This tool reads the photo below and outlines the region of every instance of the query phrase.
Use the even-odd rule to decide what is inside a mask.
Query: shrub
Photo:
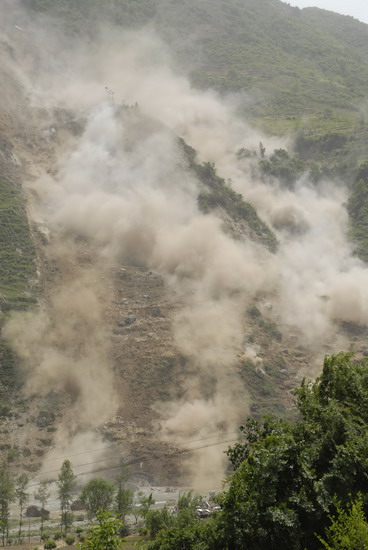
[[[44,549],[47,550],[52,550],[56,548],[57,546],[56,542],[54,540],[50,540],[44,543]]]
[[[66,536],[65,539],[64,539],[67,545],[70,546],[74,544],[75,538],[72,536]]]

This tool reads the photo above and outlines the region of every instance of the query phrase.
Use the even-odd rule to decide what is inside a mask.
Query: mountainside
[[[129,2],[125,0],[112,0],[102,3],[86,0],[76,3],[63,0],[56,4],[47,0],[33,0],[23,4],[32,11],[57,17],[57,27],[61,27],[73,36],[94,35],[100,23],[113,23],[124,29],[154,28],[169,46],[173,64],[190,77],[193,83],[203,89],[213,88],[223,94],[230,94],[230,101],[235,102],[240,116],[250,118],[255,125],[273,134],[293,133],[299,135],[297,151],[317,160],[329,174],[351,178],[358,163],[365,159],[365,147],[368,137],[366,122],[366,88],[368,80],[368,26],[352,18],[315,8],[300,9],[276,0],[255,0],[223,2],[219,0],[194,3],[190,0],[146,0],[142,2]]]
[[[224,91],[247,91],[250,95],[250,111],[262,117],[288,116],[297,117],[308,114],[323,114],[323,108],[337,109],[343,117],[354,118],[366,96],[365,89],[368,77],[368,31],[366,25],[350,17],[343,16],[315,8],[300,9],[276,0],[253,0],[224,2],[220,0],[210,1],[203,0],[198,4],[188,0],[180,1],[168,0],[137,2],[118,0],[101,3],[87,0],[75,3],[64,0],[57,3],[41,0],[33,0],[24,4],[29,8],[62,18],[69,32],[78,34],[91,30],[96,24],[104,21],[113,22],[124,27],[135,28],[148,24],[152,25],[170,45],[183,68],[190,69],[195,83],[216,88]]]
[[[246,416],[271,412],[292,417],[295,413],[291,390],[303,375],[315,375],[324,355],[344,348],[365,356],[368,301],[368,272],[349,239],[364,239],[367,174],[360,164],[366,157],[365,103],[368,74],[368,25],[318,9],[299,10],[276,0],[219,1],[162,1],[27,0],[5,3],[0,12],[0,87],[3,99],[0,111],[0,302],[1,306],[0,381],[0,446],[19,471],[49,471],[46,461],[80,456],[80,471],[114,467],[121,458],[150,483],[185,483],[208,488],[220,484],[226,461],[221,452]],[[357,252],[365,259],[364,245]]]

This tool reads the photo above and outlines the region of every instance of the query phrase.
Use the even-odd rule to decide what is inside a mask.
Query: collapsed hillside
[[[321,356],[339,347],[365,353],[364,337],[367,323],[367,268],[353,254],[347,238],[346,189],[326,180],[313,185],[307,174],[299,174],[293,185],[287,185],[273,173],[262,173],[259,160],[271,159],[267,151],[277,150],[276,159],[285,158],[283,141],[263,136],[242,122],[215,94],[198,92],[168,67],[165,47],[155,35],[133,33],[122,37],[112,30],[97,43],[80,44],[79,39],[60,52],[65,36],[49,36],[43,20],[34,22],[40,32],[31,35],[8,24],[2,28],[3,108],[1,115],[3,177],[20,213],[27,203],[30,232],[22,215],[21,247],[8,239],[8,250],[27,260],[22,282],[2,296],[2,448],[18,469],[49,471],[48,460],[85,453],[80,460],[92,470],[96,469],[95,449],[100,451],[98,469],[114,466],[121,457],[151,482],[192,483],[199,488],[220,482],[225,460],[217,443],[234,438],[237,425],[249,414],[272,412],[293,415],[293,398],[290,391],[302,375],[313,375]],[[182,451],[193,446],[202,447],[187,456]]]

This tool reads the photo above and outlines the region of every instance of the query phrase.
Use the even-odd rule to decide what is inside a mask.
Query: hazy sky
[[[350,15],[368,24],[368,0],[288,0],[288,3],[294,6],[297,6],[301,8],[313,6],[347,15]]]

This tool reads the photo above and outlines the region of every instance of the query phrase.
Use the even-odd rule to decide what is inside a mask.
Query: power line
[[[118,445],[109,445],[109,446],[98,448],[100,449],[92,449],[81,451],[77,453],[69,454],[65,456],[61,456],[53,458],[46,459],[42,462],[52,462],[65,459],[69,459],[72,457],[81,455],[85,454],[89,454],[94,452],[105,451],[111,448],[112,449]],[[208,437],[184,442],[178,442],[174,444],[180,445],[189,444],[189,443],[203,441],[217,436],[213,435]],[[172,433],[174,438],[176,434],[191,432],[192,430],[191,428],[184,430],[178,430]],[[209,433],[215,434],[222,430],[217,430]],[[230,435],[234,434],[239,432],[232,432]],[[101,460],[108,460],[109,457],[106,458]],[[84,465],[83,464],[79,465],[74,466],[76,467]],[[202,425],[205,426],[210,422]],[[150,441],[149,437],[146,441]]]
[[[80,468],[78,467],[88,466],[102,462],[106,462],[108,460],[114,460],[121,459],[121,456],[111,456],[109,457],[105,457],[101,459],[93,461],[75,465],[74,468]],[[212,439],[217,436],[214,435],[209,437],[200,439],[183,442],[176,443],[176,445],[186,445],[199,442],[209,440],[207,439]],[[55,470],[51,470],[44,472],[43,471],[43,475],[46,475],[54,473],[59,472],[59,469],[53,469]],[[234,435],[238,433],[239,432],[233,432],[229,434],[227,435],[229,436]],[[192,449],[187,449],[188,452]],[[183,450],[184,452],[187,450]],[[151,441],[153,440],[148,440]],[[64,457],[67,458],[69,457]]]
[[[124,466],[128,466],[138,464],[142,464],[153,461],[173,458],[180,455],[189,453],[204,449],[238,441],[238,438],[233,438],[210,444],[200,446],[190,449],[182,449],[171,453],[167,453],[159,456],[135,459],[129,461],[124,463]],[[76,474],[76,477],[81,477],[86,475],[119,469],[121,468],[121,464],[118,466],[113,466],[100,468],[92,470],[88,472],[84,472]],[[29,488],[38,486],[42,483],[29,484]],[[53,473],[57,470],[52,470],[54,471],[44,472],[44,475]],[[98,462],[97,460],[96,462],[88,463],[83,465],[88,465],[93,464]],[[51,483],[54,481],[48,481],[45,483]]]

